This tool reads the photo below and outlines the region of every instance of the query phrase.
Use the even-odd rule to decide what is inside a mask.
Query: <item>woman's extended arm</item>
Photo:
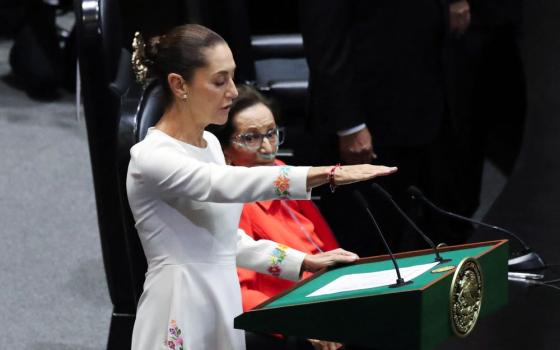
[[[203,202],[250,202],[260,200],[285,198],[298,199],[307,199],[310,195],[310,189],[328,182],[332,167],[317,167],[263,166],[247,168],[201,161],[185,153],[185,151],[173,144],[154,144],[142,149],[133,148],[131,152],[131,162],[129,168],[129,179],[143,184],[163,197],[184,197]],[[395,172],[395,168],[365,164],[337,167],[334,173],[334,184],[341,185],[365,180]]]

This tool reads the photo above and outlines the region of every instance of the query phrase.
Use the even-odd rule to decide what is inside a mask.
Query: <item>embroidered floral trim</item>
[[[288,174],[291,168],[290,166],[281,166],[279,171],[281,172],[274,182],[274,191],[278,197],[288,198],[290,195],[289,189],[290,187],[290,180]]]
[[[178,350],[184,350],[183,345],[183,339],[181,330],[177,327],[176,322],[175,320],[171,320],[168,332],[168,337],[164,344],[165,345],[167,349]]]
[[[280,275],[282,271],[281,264],[285,258],[287,254],[288,247],[284,245],[280,244],[278,244],[273,251],[270,260],[270,265],[267,270],[270,274],[276,277]]]

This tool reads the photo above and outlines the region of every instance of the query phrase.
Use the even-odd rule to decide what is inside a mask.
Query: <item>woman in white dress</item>
[[[211,133],[204,131],[209,124],[225,124],[232,101],[238,94],[233,81],[235,65],[230,48],[219,35],[200,25],[184,25],[173,29],[167,34],[145,44],[136,36],[134,59],[138,79],[157,79],[165,91],[167,106],[159,122],[149,130],[145,139],[132,148],[127,180],[127,194],[148,264],[144,289],[138,305],[132,340],[132,350],[172,349],[177,350],[245,350],[243,331],[233,329],[233,318],[242,312],[236,265],[296,281],[302,271],[314,271],[333,264],[351,262],[358,258],[355,254],[339,249],[315,255],[308,255],[267,240],[254,241],[238,228],[243,202],[280,198],[309,199],[311,188],[327,183],[333,187],[392,173],[397,168],[369,165],[313,167],[268,166],[251,168],[227,166],[218,141]]]

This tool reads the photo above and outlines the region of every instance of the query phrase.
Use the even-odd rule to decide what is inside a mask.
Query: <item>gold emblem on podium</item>
[[[483,278],[480,266],[477,260],[473,258],[465,258],[459,264],[454,274],[450,291],[450,314],[452,330],[458,337],[465,337],[474,329],[481,309],[481,305],[483,294]]]

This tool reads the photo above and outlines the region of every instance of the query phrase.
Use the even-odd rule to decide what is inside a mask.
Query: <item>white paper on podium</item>
[[[364,289],[379,287],[396,283],[397,275],[395,269],[391,269],[367,273],[352,274],[341,276],[328,284],[307,295],[307,297],[311,297],[342,292]],[[418,265],[404,268],[400,268],[401,277],[406,281],[411,280],[429,270],[438,264],[438,262],[433,263]]]

